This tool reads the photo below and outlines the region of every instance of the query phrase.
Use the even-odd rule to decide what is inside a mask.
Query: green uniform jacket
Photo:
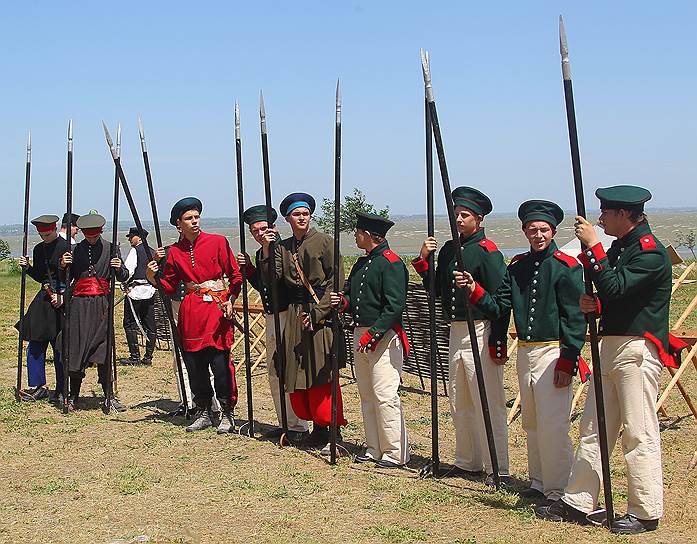
[[[542,252],[529,252],[515,256],[508,267],[502,283],[492,296],[478,284],[470,297],[471,302],[493,319],[513,311],[515,326],[520,341],[533,342],[559,341],[561,350],[557,368],[573,374],[577,371],[580,353],[585,341],[586,329],[585,319],[579,307],[579,298],[583,291],[582,268],[576,259],[559,251],[554,241]]]
[[[297,389],[302,390],[329,383],[331,379],[331,352],[333,341],[332,329],[326,321],[331,312],[330,294],[332,290],[333,278],[333,238],[310,227],[307,234],[299,241],[292,236],[275,245],[275,265],[279,286],[280,295],[288,301],[288,311],[283,332],[286,390],[289,394]],[[302,272],[320,300],[316,303],[302,281],[294,263],[293,254],[297,255]],[[261,258],[258,262],[264,283],[269,285],[268,259]],[[302,325],[302,312],[310,315],[313,327],[313,331],[306,331]],[[345,361],[345,341],[339,344],[339,362]],[[339,285],[344,285],[343,263],[339,256]],[[280,364],[276,354],[275,365]]]
[[[498,249],[495,243],[485,237],[484,229],[481,229],[462,241],[462,252],[465,268],[483,288],[492,293],[497,290],[506,272],[506,267],[502,253]],[[453,273],[457,266],[456,258],[452,240],[448,240],[438,254],[436,272],[436,294],[441,298],[446,321],[466,321],[465,292],[456,288]],[[489,340],[489,346],[492,356],[497,357],[506,356],[507,332],[511,312],[505,312],[491,322],[491,332]],[[428,287],[428,261],[417,257],[411,263],[423,279],[424,286]],[[473,319],[478,320],[491,319],[478,309],[473,307]]]
[[[590,273],[601,303],[601,320],[599,329],[600,335],[638,336],[647,338],[657,345],[661,359],[666,365],[671,363],[668,338],[669,312],[672,284],[672,267],[664,245],[652,235],[649,223],[643,222],[623,237],[614,241],[606,254],[600,243],[580,254],[579,258]]]
[[[406,267],[400,258],[390,250],[386,241],[373,249],[369,254],[358,259],[351,271],[347,280],[347,285],[343,293],[344,301],[343,311],[348,312],[352,315],[357,326],[370,327],[364,336],[360,340],[361,344],[371,348],[393,327],[399,334],[402,324],[402,315],[406,305],[408,274]]]
[[[273,314],[271,286],[265,283],[262,273],[250,262],[246,265],[246,277],[252,287],[260,294],[264,310],[266,314]],[[285,291],[279,288],[279,311],[285,311],[288,307],[288,301],[284,295]],[[260,263],[262,258],[262,248],[259,248],[255,255],[256,263]]]

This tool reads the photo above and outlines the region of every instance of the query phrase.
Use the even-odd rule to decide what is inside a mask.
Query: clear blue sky
[[[691,2],[383,2],[343,1],[190,2],[140,1],[108,2],[10,2],[4,6],[0,27],[3,82],[0,142],[0,173],[3,191],[1,223],[21,222],[26,131],[32,129],[34,158],[31,215],[64,210],[66,125],[71,116],[75,124],[75,210],[95,208],[110,217],[114,169],[102,135],[100,121],[124,124],[124,167],[143,217],[150,219],[135,118],[140,114],[145,124],[161,217],[166,218],[174,200],[192,194],[204,199],[204,214],[217,217],[237,215],[232,115],[235,98],[241,105],[247,205],[263,199],[258,121],[258,93],[264,89],[268,118],[272,184],[275,204],[291,190],[305,190],[320,198],[333,192],[333,106],[336,77],[341,77],[344,103],[343,183],[346,190],[359,186],[377,206],[389,205],[392,213],[424,213],[423,92],[418,48],[430,49],[434,85],[452,183],[478,186],[492,197],[497,212],[511,211],[527,198],[552,198],[569,210],[573,200],[557,36],[557,15],[564,13],[570,46],[587,200],[593,206],[592,189],[609,184],[637,183],[654,191],[654,207],[697,206],[695,187],[697,147],[696,112],[697,3]]]

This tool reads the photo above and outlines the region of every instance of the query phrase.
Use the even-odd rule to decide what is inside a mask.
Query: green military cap
[[[555,228],[561,223],[564,217],[564,212],[558,205],[550,201],[542,200],[529,200],[520,205],[518,212],[518,216],[523,225],[532,221],[545,221]]]
[[[257,205],[251,207],[244,211],[242,218],[243,222],[249,225],[251,225],[257,222],[268,221],[268,215],[267,211],[268,209],[266,205]],[[278,215],[275,209],[271,208],[270,210],[271,214],[271,221],[273,225],[277,219]]]
[[[462,206],[471,210],[476,214],[484,216],[488,214],[492,211],[493,207],[490,199],[480,191],[471,187],[462,186],[464,187],[458,187],[452,191],[452,195],[454,206]]]
[[[194,197],[187,197],[178,201],[172,208],[170,218],[170,224],[176,227],[177,220],[179,220],[184,213],[195,208],[200,214],[202,210],[202,204],[200,200]]]
[[[106,219],[98,213],[89,213],[79,217],[77,221],[77,227],[84,231],[85,230],[102,228],[106,224]]]
[[[596,189],[595,195],[600,199],[600,209],[622,209],[634,211],[643,211],[645,203],[653,197],[647,189],[641,187],[628,185],[619,185],[609,187]]]
[[[38,232],[49,232],[56,229],[56,225],[59,217],[55,215],[45,214],[31,220],[31,223],[36,227]]]
[[[376,214],[358,211],[356,214],[357,221],[356,228],[384,238],[389,230],[396,223],[386,218]]]

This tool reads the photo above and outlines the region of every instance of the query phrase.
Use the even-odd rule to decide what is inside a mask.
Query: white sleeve
[[[125,261],[124,265],[128,270],[130,278],[134,274],[137,264],[137,253],[136,248],[131,248],[131,249]]]

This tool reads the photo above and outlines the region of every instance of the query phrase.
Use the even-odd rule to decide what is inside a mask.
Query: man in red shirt
[[[160,278],[165,294],[173,296],[182,280],[185,284],[186,294],[179,308],[177,329],[181,339],[183,354],[195,403],[200,410],[199,417],[185,430],[194,431],[213,426],[211,407],[213,392],[209,378],[209,366],[214,375],[215,394],[221,406],[222,414],[217,430],[219,434],[234,432],[233,409],[237,399],[237,391],[230,351],[233,340],[232,316],[234,300],[240,292],[242,280],[239,268],[226,238],[220,235],[205,233],[200,228],[201,201],[190,196],[177,202],[172,209],[170,221],[181,232],[181,239],[169,248]],[[157,262],[153,261],[148,264],[147,279],[154,284],[160,268]],[[229,282],[226,288],[224,277]]]

